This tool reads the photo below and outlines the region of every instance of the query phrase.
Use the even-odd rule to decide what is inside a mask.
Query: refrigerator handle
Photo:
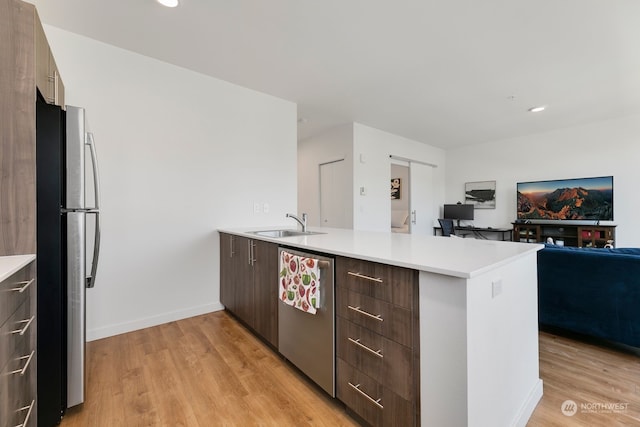
[[[86,214],[94,214],[96,219],[95,224],[95,232],[93,253],[91,269],[90,275],[86,279],[86,288],[93,288],[95,285],[95,280],[99,258],[100,248],[100,237],[101,233],[100,226],[100,215],[98,211],[91,211]]]
[[[95,205],[92,209],[99,209],[100,191],[98,172],[97,156],[94,138],[93,133],[88,132],[86,135],[86,140],[85,144],[89,146],[91,156],[92,164],[93,178],[95,197],[94,201]]]
[[[96,219],[95,228],[95,233],[92,264],[90,275],[86,279],[86,288],[93,288],[95,285],[95,280],[99,258],[100,246],[100,234],[101,236],[99,207],[100,193],[98,169],[96,148],[93,134],[89,132],[86,135],[86,143],[89,147],[91,156],[92,164],[93,180],[95,196],[94,200],[95,206],[86,212],[89,214],[94,214]]]

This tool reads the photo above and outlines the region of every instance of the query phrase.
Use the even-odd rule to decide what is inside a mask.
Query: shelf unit
[[[554,242],[563,241],[565,246],[580,247],[603,247],[607,244],[615,245],[615,225],[593,225],[549,224],[513,223],[513,241],[532,243],[545,243],[550,236]]]

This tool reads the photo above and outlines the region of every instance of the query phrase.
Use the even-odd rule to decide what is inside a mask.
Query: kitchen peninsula
[[[416,278],[416,291],[411,294],[417,309],[417,335],[415,340],[417,359],[415,373],[419,373],[418,391],[410,396],[416,400],[416,418],[422,426],[524,426],[542,395],[542,381],[539,377],[537,303],[537,252],[543,245],[511,242],[410,235],[337,229],[315,229],[319,234],[284,237],[272,237],[254,234],[258,229],[221,229],[221,258],[236,249],[245,256],[246,248],[233,248],[233,238],[249,239],[249,246],[253,248],[254,241],[335,256],[337,261],[346,260],[354,265],[368,263],[402,269],[413,273]],[[366,411],[399,410],[390,399],[379,401],[377,405],[368,393],[365,397],[371,401],[373,409],[350,408],[367,419]],[[232,283],[221,263],[221,294],[226,283]],[[340,396],[340,382],[338,378],[338,396],[348,407],[353,406]],[[341,286],[341,276],[337,267],[336,288]],[[380,425],[388,425],[389,418],[380,417]],[[365,395],[358,385],[348,384],[359,393]],[[336,302],[336,313],[341,312]]]

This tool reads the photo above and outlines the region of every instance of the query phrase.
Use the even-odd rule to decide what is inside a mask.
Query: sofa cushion
[[[629,255],[640,256],[640,248],[598,248],[588,247],[584,248],[554,245],[554,244],[545,243],[545,249],[556,249],[562,251],[567,251],[590,252],[597,253],[605,255],[610,254],[620,254]]]
[[[640,248],[624,248],[614,249],[562,247],[548,245],[538,253],[538,286],[539,320],[541,324],[553,326],[634,346],[640,348]]]

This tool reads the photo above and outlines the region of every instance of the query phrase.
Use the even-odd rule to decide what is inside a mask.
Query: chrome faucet
[[[292,218],[296,220],[301,226],[302,228],[302,232],[306,232],[307,230],[307,214],[305,213],[302,214],[302,219],[295,215],[287,212],[286,217],[288,218]]]

